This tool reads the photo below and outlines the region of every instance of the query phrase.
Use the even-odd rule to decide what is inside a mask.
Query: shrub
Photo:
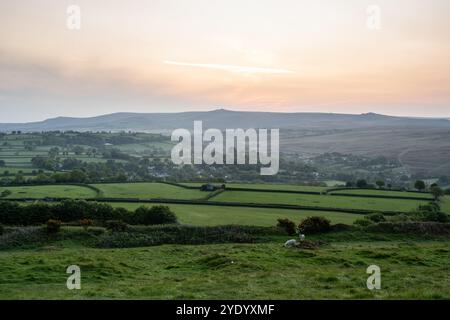
[[[423,205],[419,206],[417,210],[412,212],[410,214],[414,220],[422,221],[427,222],[425,221],[436,222],[447,222],[450,220],[448,215],[440,211],[441,209],[439,205],[435,202],[431,202],[426,205]]]
[[[93,221],[90,219],[83,219],[81,221],[80,219],[80,224],[86,231],[88,228],[88,227],[93,225]]]
[[[274,227],[265,227],[243,226],[232,225],[222,226],[191,226],[170,224],[172,225],[130,226],[127,232],[106,233],[97,238],[95,244],[98,247],[107,248],[116,247],[135,247],[168,244],[200,244],[223,243],[251,243],[256,241],[259,237],[263,237],[269,235],[280,235],[280,230]]]
[[[366,180],[364,179],[359,179],[358,181],[357,179],[356,186],[359,188],[367,188],[368,186],[368,184]]]
[[[339,232],[352,230],[354,228],[350,225],[349,225],[341,223],[336,223],[338,224],[331,225],[331,231],[334,232]]]
[[[383,223],[374,224],[368,227],[367,231],[386,233],[399,233],[414,234],[419,236],[428,235],[450,235],[450,224],[441,223],[435,222],[400,222],[396,223],[390,222],[381,222]]]
[[[278,219],[277,227],[281,229],[287,233],[288,235],[292,235],[296,234],[297,231],[296,226],[294,222],[288,219]]]
[[[0,193],[0,197],[7,197],[13,193],[9,190],[5,190]]]
[[[171,211],[169,207],[165,206],[154,206],[150,208],[142,206],[135,210],[134,216],[130,219],[136,224],[148,225],[163,224],[168,224],[177,223],[177,218],[175,214]]]
[[[43,228],[39,227],[19,227],[12,230],[4,234],[0,238],[0,250],[5,249],[17,247],[29,246],[35,246],[46,241],[47,236],[45,234]]]
[[[403,213],[394,215],[391,217],[389,219],[390,222],[406,222],[411,221],[411,215]]]
[[[303,220],[299,225],[298,229],[302,232],[308,234],[327,232],[331,229],[330,221],[323,217],[314,216],[316,217],[309,217]]]
[[[436,212],[430,211],[426,211],[421,213],[421,221],[430,222],[440,222],[444,223],[449,221],[449,216],[446,214],[440,211]]]
[[[106,221],[105,225],[108,230],[115,232],[124,232],[128,230],[128,225],[124,222],[120,220],[108,220],[110,221]]]
[[[354,221],[354,225],[356,225],[362,227],[366,227],[374,223],[372,222],[374,221],[367,219],[358,219]]]
[[[384,216],[382,213],[372,213],[374,214],[366,215],[365,218],[373,222],[377,223],[386,221],[385,217]]]
[[[436,185],[431,187],[430,192],[436,201],[437,201],[446,194],[445,193],[440,187]]]
[[[51,234],[59,232],[61,226],[61,222],[60,220],[56,220],[50,219],[47,221],[46,228],[47,233]]]

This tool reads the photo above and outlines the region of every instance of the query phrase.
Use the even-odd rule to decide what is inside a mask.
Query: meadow
[[[342,197],[330,195],[315,195],[293,194],[269,192],[237,191],[227,191],[214,197],[213,201],[232,202],[259,203],[288,204],[295,205],[337,208],[348,209],[356,209],[394,211],[400,211],[404,212],[412,210],[416,208],[421,204],[425,204],[426,201],[395,199],[367,198],[359,197]]]
[[[366,240],[335,240],[317,250],[287,249],[281,246],[286,237],[266,243],[199,245],[173,245],[120,249],[96,249],[83,247],[71,242],[57,242],[32,249],[0,251],[0,299],[230,299],[234,300],[247,299],[450,299],[450,280],[448,276],[449,240],[439,241],[418,241],[391,239],[385,235]],[[370,291],[366,286],[366,267],[372,264],[380,265],[382,277],[382,289]],[[81,290],[66,290],[66,267],[74,264],[80,266],[82,273]]]
[[[41,186],[22,186],[0,187],[0,193],[6,190],[8,190],[12,193],[5,198],[44,198],[48,197],[63,198],[91,198],[96,197],[96,192],[93,190],[83,186],[67,185],[45,185]]]
[[[252,208],[242,207],[234,207],[195,205],[187,205],[163,204],[168,206],[175,212],[181,223],[193,225],[226,225],[230,224],[262,226],[274,226],[279,218],[287,218],[298,223],[303,219],[310,216],[322,216],[327,218],[333,223],[339,223],[352,224],[356,219],[361,218],[361,215],[337,212],[297,210],[283,209]],[[115,207],[122,207],[130,210],[134,210],[140,206],[151,206],[150,204],[134,203],[110,203]]]
[[[297,191],[318,192],[322,192],[326,191],[327,187],[313,186],[296,185],[282,184],[269,184],[247,183],[226,183],[226,188],[241,188],[250,189],[273,190],[280,190]],[[200,183],[192,182],[194,183],[183,182],[182,185],[192,186],[199,187],[205,183]],[[214,185],[221,185],[221,183],[211,183]]]
[[[159,183],[114,183],[110,184],[91,184],[100,190],[103,197],[110,198],[138,198],[142,199],[155,198],[178,199],[200,199],[207,196],[209,192],[203,192],[199,190],[183,188],[167,184]]]

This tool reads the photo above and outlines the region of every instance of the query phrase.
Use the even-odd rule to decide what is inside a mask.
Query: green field
[[[333,212],[323,212],[300,210],[273,209],[259,208],[235,207],[208,206],[202,205],[182,205],[166,204],[175,212],[181,223],[195,225],[221,225],[234,224],[245,225],[268,226],[274,226],[277,222],[277,218],[288,218],[298,223],[303,219],[309,216],[322,216],[327,218],[333,223],[342,223],[351,224],[357,219],[362,217],[360,215],[347,213]],[[142,205],[151,206],[151,204],[125,203],[110,203],[115,207],[122,207],[133,210]]]
[[[450,214],[450,196],[445,196],[441,203],[441,205],[442,211],[447,213]]]
[[[226,244],[194,246],[190,245],[166,245],[154,247],[119,249],[93,249],[62,242],[29,250],[10,250],[0,252],[0,299],[199,299],[389,299],[450,299],[448,268],[449,241],[421,241],[413,243],[404,241],[334,242],[318,250],[285,249],[282,244],[287,238],[275,242],[256,244]],[[366,267],[374,263],[380,266],[382,274],[382,289],[370,291],[366,286]],[[81,290],[67,290],[66,285],[66,268],[73,263],[81,267]]]
[[[282,184],[267,184],[245,183],[226,183],[226,187],[233,188],[241,188],[258,189],[267,190],[267,189],[276,190],[302,191],[322,192],[326,191],[327,187],[309,186],[294,185]],[[199,187],[206,183],[191,183],[185,182],[187,183],[180,183],[184,185]],[[220,185],[223,183],[211,183],[216,185]]]
[[[418,207],[418,205],[426,203],[426,201],[395,199],[362,198],[360,197],[343,197],[328,195],[311,195],[263,192],[231,191],[226,191],[213,198],[214,201],[234,202],[255,203],[262,203],[285,204],[322,207],[354,209],[378,210],[393,211],[409,211]]]
[[[200,199],[206,197],[209,193],[198,190],[192,190],[167,184],[157,183],[117,183],[113,184],[93,184],[93,186],[101,190],[103,194],[103,197],[114,198],[138,198],[142,199],[149,198],[184,199]]]
[[[5,190],[9,190],[13,193],[6,198],[43,198],[47,197],[64,198],[92,198],[96,196],[96,192],[86,187],[81,186],[63,185],[49,185],[47,186],[32,186],[10,187],[0,187],[0,193]]]

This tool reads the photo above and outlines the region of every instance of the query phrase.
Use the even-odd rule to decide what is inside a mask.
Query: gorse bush
[[[80,220],[80,224],[85,230],[89,229],[87,228],[93,225],[93,221],[90,219],[82,219]]]
[[[309,217],[305,219],[299,224],[298,228],[302,233],[309,234],[327,232],[331,230],[331,225],[329,220],[323,217],[319,217],[315,216],[313,217]]]
[[[61,223],[62,224],[60,220],[56,220],[50,219],[47,221],[46,228],[47,233],[51,234],[58,233],[61,227]]]
[[[17,247],[29,246],[27,245],[35,246],[44,242],[47,241],[48,236],[45,232],[44,228],[40,227],[20,227],[10,231],[0,236],[0,250]]]
[[[126,232],[105,233],[96,239],[94,246],[104,248],[112,248],[117,247],[121,248],[132,247],[149,246],[165,244],[200,244],[223,243],[252,243],[268,235],[280,235],[280,230],[277,228],[230,225],[222,226],[197,226],[175,225],[136,226],[130,226]]]
[[[124,232],[128,230],[128,225],[124,222],[120,220],[108,220],[110,221],[106,221],[105,226],[108,230],[115,232]]]
[[[293,235],[297,233],[297,231],[296,224],[292,221],[288,219],[278,219],[277,227],[281,229],[287,233],[289,235]]]
[[[435,222],[383,222],[376,224],[370,225],[367,229],[368,231],[375,232],[386,233],[411,234],[423,236],[430,235],[450,235],[450,224],[447,224]]]
[[[386,219],[382,213],[372,213],[374,214],[366,215],[365,218],[373,222],[377,223],[386,221]]]
[[[374,223],[372,220],[366,219],[358,219],[353,222],[354,225],[362,227],[366,227]]]
[[[141,207],[134,212],[121,208],[113,208],[110,204],[75,200],[65,200],[58,203],[52,204],[41,202],[34,203],[26,205],[21,205],[15,202],[5,201],[0,201],[0,223],[7,225],[20,225],[24,226],[31,225],[37,225],[45,223],[50,219],[68,222],[87,220],[103,222],[111,220],[120,220],[130,224],[143,224],[147,225],[156,224],[168,224],[177,222],[177,217],[167,206]]]

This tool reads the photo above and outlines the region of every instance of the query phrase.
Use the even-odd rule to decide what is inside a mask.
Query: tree
[[[362,179],[358,180],[356,184],[358,188],[366,188],[368,185],[367,181],[365,179]]]
[[[19,184],[24,183],[25,181],[25,179],[22,173],[18,173],[15,175],[14,182],[14,183]]]
[[[58,147],[52,147],[49,151],[48,153],[50,157],[54,158],[54,157],[58,156],[59,152],[60,151]]]
[[[76,154],[74,155],[80,155],[84,152],[84,148],[80,146],[75,146],[72,151]]]
[[[443,190],[438,186],[433,186],[430,190],[430,192],[433,196],[436,201],[439,201],[441,197],[443,197],[445,194]]]
[[[78,183],[82,183],[86,181],[87,177],[86,175],[83,171],[79,170],[74,170],[70,172],[70,175],[69,180],[72,182]]]
[[[385,186],[385,182],[381,180],[377,180],[379,181],[376,181],[376,184],[380,190],[382,188]]]
[[[414,187],[419,191],[421,191],[425,190],[426,186],[424,181],[421,180],[417,180],[415,183]]]
[[[150,208],[142,206],[135,210],[134,217],[135,223],[144,225],[165,224],[172,224],[177,222],[177,218],[175,214],[171,211],[169,207],[165,206],[154,206]]]

